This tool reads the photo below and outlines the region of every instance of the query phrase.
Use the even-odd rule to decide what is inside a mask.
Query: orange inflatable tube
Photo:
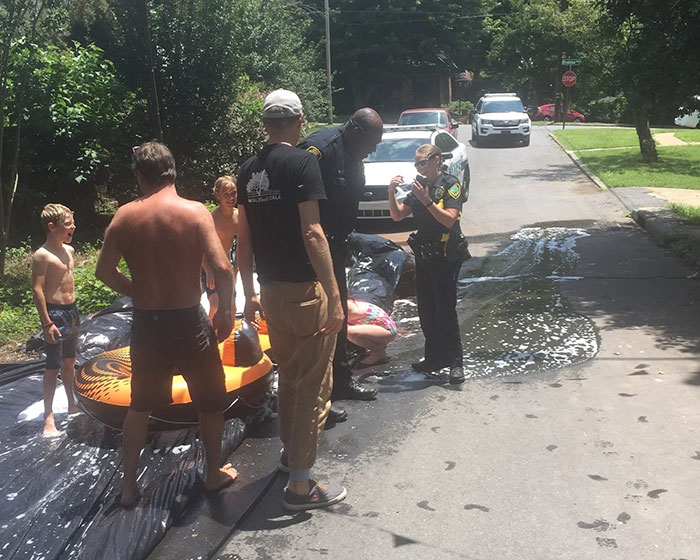
[[[229,405],[225,412],[227,418],[248,416],[258,410],[267,398],[274,377],[272,361],[263,351],[269,351],[269,341],[266,334],[260,335],[246,323],[239,322],[236,329],[227,340],[218,345],[222,359]],[[74,378],[74,390],[77,402],[83,411],[112,428],[121,429],[122,425],[130,404],[130,389],[131,367],[129,346],[102,353],[83,364]],[[151,414],[152,427],[156,429],[174,429],[198,423],[198,412],[193,404],[184,378],[180,375],[174,375],[172,385],[172,404]]]

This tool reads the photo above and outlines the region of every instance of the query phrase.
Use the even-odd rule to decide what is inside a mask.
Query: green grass
[[[686,142],[700,142],[700,129],[686,129],[684,130],[675,130],[674,133],[677,138]]]
[[[621,128],[609,129],[591,128],[587,129],[581,128],[567,130],[557,130],[552,132],[567,149],[575,151],[580,150],[613,148],[634,147],[639,147],[639,141],[635,128]],[[663,133],[672,133],[677,131],[673,129],[651,129],[652,134]]]
[[[673,212],[684,219],[688,222],[693,225],[700,225],[700,208],[692,206],[681,204],[672,203],[668,206]]]
[[[634,147],[639,145],[638,137],[634,129],[574,129],[570,130],[559,130],[552,132],[567,149],[575,151],[582,150],[608,148]]]
[[[659,162],[651,164],[643,163],[640,152],[638,148],[577,152],[577,155],[585,165],[609,187],[624,187],[631,186],[700,189],[700,146],[681,146],[679,147],[658,147]]]

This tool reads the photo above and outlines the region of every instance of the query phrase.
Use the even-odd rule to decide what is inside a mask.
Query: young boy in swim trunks
[[[74,272],[74,249],[69,245],[76,229],[72,212],[68,207],[58,204],[47,204],[40,214],[41,223],[46,235],[46,241],[34,254],[32,260],[32,274],[33,298],[40,317],[43,337],[47,343],[46,354],[46,367],[43,379],[44,417],[44,436],[58,435],[52,408],[59,370],[67,394],[69,414],[79,412],[74,399],[72,388],[79,327],[79,315],[75,301]]]
[[[235,317],[235,286],[237,275],[237,267],[235,263],[235,258],[238,224],[237,191],[236,180],[230,176],[221,176],[215,182],[213,189],[213,195],[220,204],[211,213],[214,220],[215,228],[225,253],[229,256],[233,271],[234,298],[232,296],[232,317]],[[213,317],[218,307],[219,302],[213,272],[206,258],[203,262],[202,282],[210,303],[209,317]]]

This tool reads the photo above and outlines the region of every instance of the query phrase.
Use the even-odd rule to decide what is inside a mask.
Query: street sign
[[[572,66],[576,66],[581,65],[581,61],[580,59],[570,58],[563,58],[562,61],[562,65]]]
[[[562,82],[564,86],[569,87],[573,86],[577,81],[577,77],[575,73],[572,71],[566,71],[562,76]]]

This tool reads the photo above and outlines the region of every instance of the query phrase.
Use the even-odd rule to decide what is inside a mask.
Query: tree
[[[69,47],[50,46],[37,49],[26,98],[26,111],[22,114],[24,146],[20,160],[25,188],[23,197],[24,207],[28,210],[48,201],[60,201],[73,209],[82,220],[88,221],[94,213],[98,187],[108,181],[109,170],[120,156],[116,155],[129,145],[129,127],[125,124],[134,106],[134,97],[119,81],[112,64],[105,59],[102,50],[93,45],[83,46],[75,43]]]
[[[615,78],[633,108],[636,127],[643,161],[648,163],[657,161],[658,155],[649,127],[649,120],[656,114],[668,114],[676,109],[685,100],[698,92],[700,80],[700,4],[695,0],[670,0],[663,2],[652,0],[601,0],[622,38],[622,43],[617,53]]]
[[[577,96],[581,101],[598,99],[603,96],[618,93],[611,90],[609,77],[611,62],[610,49],[615,40],[603,11],[588,0],[511,0],[509,13],[494,15],[486,24],[493,39],[488,55],[488,73],[497,77],[504,89],[517,91],[532,104],[557,101],[561,85],[561,76],[564,70],[561,64],[562,56],[581,59],[583,64],[579,71],[585,78],[576,85]]]
[[[254,122],[249,118],[251,109],[261,109],[260,95],[267,89],[286,87],[298,92],[310,116],[324,114],[326,105],[323,95],[323,71],[314,68],[316,49],[308,44],[306,34],[309,18],[292,0],[147,0],[148,17],[134,7],[133,0],[111,0],[107,9],[97,13],[93,22],[77,30],[87,40],[93,40],[102,46],[129,88],[136,92],[137,98],[149,101],[151,116],[157,100],[164,141],[173,151],[178,162],[179,184],[187,195],[197,198],[206,197],[213,179],[223,173],[232,173],[241,162],[264,142],[258,111]],[[133,144],[157,136],[154,126],[144,126],[133,139]],[[153,54],[153,70],[158,98],[154,100],[148,52]]]
[[[407,89],[415,79],[419,83],[431,74],[450,75],[479,64],[477,54],[481,51],[481,31],[484,14],[494,2],[490,0],[424,0],[420,2],[413,0],[387,0],[380,3],[369,0],[333,0],[331,19],[331,41],[332,65],[336,73],[335,84],[350,93],[352,109],[372,104],[381,109],[393,100],[395,105],[414,96]],[[321,40],[323,33],[320,20],[316,22],[318,36]]]
[[[5,166],[5,155],[6,107],[9,101],[14,101],[16,115],[22,115],[24,111],[24,94],[27,88],[27,81],[36,46],[34,42],[40,33],[42,21],[52,20],[54,4],[60,3],[49,0],[9,0],[0,7],[0,283],[4,276],[6,250],[10,231],[10,224],[18,183],[18,158],[21,133],[21,120],[16,123],[15,142],[11,160],[11,169],[7,180],[7,173],[3,173]],[[24,61],[19,67],[12,68],[12,59]],[[24,51],[18,58],[17,50]],[[12,92],[16,95],[11,99]]]

